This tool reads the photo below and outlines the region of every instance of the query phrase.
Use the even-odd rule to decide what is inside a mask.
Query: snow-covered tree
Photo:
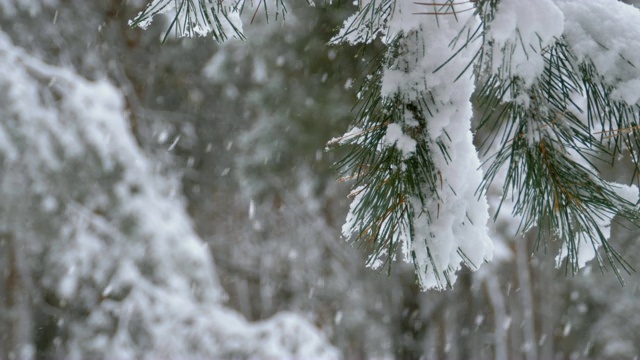
[[[250,323],[237,313],[223,305],[224,298],[208,248],[195,232],[179,192],[179,183],[160,171],[140,148],[134,136],[121,92],[106,79],[87,80],[72,69],[47,64],[14,44],[7,34],[0,30],[0,171],[2,175],[0,187],[0,268],[0,357],[23,359],[39,357],[68,358],[265,358],[338,357],[338,353],[309,321],[293,313],[280,313],[263,322]],[[40,11],[40,7],[28,2],[8,3],[3,11]]]
[[[417,2],[394,0],[361,0],[356,13],[347,20],[332,42],[385,47],[382,55],[372,61],[370,73],[362,77],[356,121],[347,133],[330,143],[352,145],[352,150],[340,163],[346,179],[355,181],[352,206],[342,233],[370,249],[369,267],[390,266],[398,256],[414,265],[419,282],[424,289],[451,287],[462,264],[474,269],[492,258],[492,242],[488,233],[489,209],[485,194],[491,183],[502,183],[501,206],[509,202],[513,214],[521,219],[519,234],[537,227],[539,244],[557,238],[562,244],[558,261],[574,272],[595,257],[602,266],[605,258],[618,274],[618,268],[628,269],[624,259],[609,242],[611,222],[615,215],[638,222],[638,191],[635,186],[606,181],[599,169],[627,152],[637,167],[637,125],[640,75],[638,46],[640,11],[616,0],[575,1],[571,0],[500,0]],[[181,36],[213,34],[215,39],[244,38],[240,13],[246,6],[259,5],[251,11],[284,16],[287,8],[282,1],[240,2],[229,4],[225,2],[155,0],[131,23],[146,27],[154,15],[169,11],[173,20],[169,29]],[[473,140],[476,128],[487,136],[476,140],[482,153],[482,163]],[[471,122],[474,117],[472,104],[476,105],[477,128]]]

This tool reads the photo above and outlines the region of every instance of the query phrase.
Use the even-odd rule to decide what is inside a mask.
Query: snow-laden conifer
[[[347,133],[329,142],[333,145],[349,145],[350,151],[339,163],[343,180],[353,180],[352,202],[343,233],[370,251],[368,266],[389,266],[398,256],[414,265],[422,288],[442,288],[452,285],[462,263],[474,270],[492,257],[492,243],[487,232],[490,217],[485,192],[492,183],[503,184],[501,203],[507,202],[521,222],[520,233],[537,227],[539,242],[558,240],[563,243],[558,261],[574,272],[595,257],[601,266],[605,257],[617,272],[620,266],[627,271],[629,266],[608,241],[610,224],[616,215],[638,223],[638,189],[630,178],[628,184],[608,183],[599,169],[628,152],[637,168],[640,67],[639,33],[640,11],[615,0],[580,1],[576,0],[507,0],[445,1],[362,0],[331,42],[363,46],[383,46],[383,54],[372,60],[369,74],[362,74],[354,123]],[[201,5],[214,12],[214,2],[200,1]],[[187,19],[177,10],[174,22]],[[185,7],[190,0],[172,2]],[[604,259],[597,249],[604,249]]]
[[[75,359],[88,358],[148,359],[160,358],[338,358],[338,353],[315,326],[297,314],[282,312],[262,322],[250,323],[239,314],[223,305],[224,293],[218,281],[209,249],[196,233],[177,189],[178,183],[160,173],[136,143],[127,118],[122,94],[106,80],[89,81],[69,69],[51,66],[28,54],[0,31],[0,66],[4,71],[0,77],[0,172],[0,262],[6,266],[7,282],[2,284],[3,349],[8,358],[30,359],[38,354]]]

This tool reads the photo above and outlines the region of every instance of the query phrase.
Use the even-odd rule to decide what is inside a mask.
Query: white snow
[[[166,15],[172,19],[178,19],[173,29],[178,37],[188,37],[205,36],[212,34],[217,38],[225,39],[242,36],[242,22],[240,18],[239,9],[243,7],[243,4],[231,5],[222,2],[206,1],[198,1],[195,9],[191,6],[181,6],[181,3],[173,0],[153,0],[147,7],[145,11],[156,11],[136,25],[145,30],[151,24],[154,16],[161,15]],[[211,23],[206,19],[218,19],[219,23]],[[130,21],[130,25],[133,25],[133,21]]]
[[[54,7],[58,5],[58,0],[41,0],[37,1],[29,0],[0,0],[0,12],[1,12],[9,16],[14,16],[18,14],[18,11],[25,11],[32,17],[37,15],[41,11],[43,7]]]
[[[408,110],[402,118],[384,124],[386,132],[378,145],[378,151],[394,146],[401,152],[405,161],[415,155],[417,145],[423,142],[429,146],[435,163],[441,188],[424,203],[415,198],[410,200],[416,216],[413,220],[415,235],[409,239],[408,229],[398,229],[404,244],[403,252],[405,261],[416,261],[421,284],[425,288],[442,288],[455,280],[455,274],[464,262],[473,270],[492,258],[493,247],[487,228],[489,216],[486,196],[476,192],[482,180],[482,173],[471,130],[471,99],[475,81],[470,71],[464,74],[479,49],[480,41],[465,43],[465,31],[471,31],[480,25],[472,3],[430,4],[408,1],[380,0],[362,0],[357,2],[359,11],[347,19],[331,43],[345,42],[351,44],[369,43],[378,38],[386,45],[398,47],[399,55],[383,71],[380,85],[382,96],[408,103],[431,99],[435,110],[426,116],[424,132],[416,134],[421,122]],[[485,35],[485,58],[481,68],[503,79],[518,79],[525,91],[504,100],[531,106],[526,90],[539,81],[544,70],[546,51],[558,41],[566,43],[577,57],[577,63],[591,61],[606,84],[612,87],[614,100],[637,104],[640,98],[640,11],[615,0],[501,0]],[[356,189],[347,220],[342,230],[347,238],[357,227],[356,221],[371,221],[371,219],[356,219],[352,212],[359,207],[364,193],[372,190],[365,186]],[[215,31],[205,27],[201,18],[178,14],[188,25],[182,36],[200,35]],[[328,144],[358,143],[363,130],[354,126],[346,135],[332,140]],[[224,55],[220,54],[212,59],[204,73],[224,82],[219,66]],[[254,67],[253,80],[259,83],[268,78],[259,60]],[[612,216],[597,214],[602,220],[598,225],[606,236]],[[226,33],[232,25],[241,26],[239,16],[232,12],[233,18],[222,24]],[[582,246],[580,265],[595,252]],[[532,127],[527,135],[531,143],[538,141],[540,134]],[[150,7],[169,4],[170,0],[154,0]],[[229,96],[236,97],[238,90],[229,86]],[[370,264],[380,264],[382,259],[370,258]],[[286,60],[282,57],[278,61],[283,67]],[[47,144],[48,139],[42,139],[41,144]]]
[[[360,12],[347,20],[333,42],[363,43],[380,36],[385,44],[399,43],[400,54],[383,72],[381,86],[383,96],[408,102],[432,97],[435,110],[426,119],[428,139],[409,136],[403,130],[420,125],[411,113],[388,125],[380,147],[396,146],[407,159],[414,154],[417,143],[424,140],[431,147],[441,184],[438,194],[423,204],[416,198],[411,201],[417,215],[414,221],[415,237],[399,234],[405,245],[403,252],[406,262],[416,259],[421,285],[425,288],[441,288],[447,283],[455,280],[455,273],[463,262],[473,269],[492,258],[492,243],[487,232],[488,208],[485,196],[480,196],[475,192],[483,177],[470,130],[471,106],[469,100],[474,89],[474,79],[470,74],[455,78],[462,73],[478,49],[479,42],[467,44],[455,57],[450,58],[464,43],[464,39],[451,43],[465,29],[475,29],[479,20],[469,12],[463,12],[463,5],[455,5],[456,17],[445,15],[454,11],[451,6],[437,6],[405,1],[361,1]],[[640,64],[640,30],[640,11],[614,0],[579,1],[575,0],[501,0],[486,33],[487,54],[483,68],[503,79],[518,78],[525,89],[534,85],[544,72],[546,51],[559,40],[566,42],[577,57],[577,62],[592,61],[607,85],[613,86],[613,98],[633,105],[640,100]],[[358,194],[353,201],[343,234],[349,235],[354,228],[352,214],[366,188],[358,188]],[[579,249],[579,266],[595,256],[595,245],[590,241]],[[615,214],[593,214],[602,221],[596,225],[608,239],[611,219]],[[365,26],[362,18],[370,6],[377,6],[378,14]],[[517,98],[507,100],[531,105],[527,94],[516,94]],[[533,144],[538,140],[539,134],[533,130],[529,135]],[[627,191],[630,198],[637,198],[637,189],[632,188]],[[446,158],[440,150],[438,143],[448,148]],[[337,141],[357,135],[350,133]],[[566,247],[558,258],[566,256]],[[583,103],[583,99],[574,99],[576,103]],[[381,263],[374,258],[369,263]],[[442,279],[443,273],[450,279]]]
[[[493,41],[491,61],[491,68],[494,73],[503,72],[522,78],[526,86],[530,86],[542,72],[544,68],[544,49],[555,42],[563,33],[564,28],[563,15],[555,2],[551,0],[503,0],[499,2],[494,20],[490,24],[487,34],[487,41]]]
[[[614,96],[619,100],[624,101],[631,105],[636,104],[640,98],[640,27],[640,11],[634,7],[615,0],[592,0],[588,1],[566,0],[558,0],[557,2],[565,17],[565,30],[563,35],[577,57],[579,61],[591,61],[607,84],[614,87]]]
[[[415,149],[417,142],[409,136],[404,134],[400,125],[395,123],[388,124],[385,136],[383,140],[383,145],[390,146],[394,146],[402,152],[404,158],[406,158],[416,151]]]
[[[574,257],[578,268],[584,268],[587,263],[596,257],[598,248],[602,245],[598,239],[590,237],[585,232],[578,232],[576,235],[577,242],[574,249],[569,249],[567,242],[563,242],[560,252],[556,257],[556,267],[560,267],[564,259],[568,256]],[[639,189],[634,185],[625,185],[614,183],[609,184],[617,195],[633,204],[637,203],[640,198]],[[611,223],[616,214],[606,213],[593,214],[594,219],[596,219],[597,227],[603,235],[605,239],[609,239],[611,235]]]
[[[338,352],[312,323],[300,315],[285,312],[261,323],[249,323],[237,313],[222,305],[224,297],[209,250],[195,232],[182,200],[177,196],[178,182],[159,173],[138,146],[131,131],[121,93],[106,80],[88,81],[71,70],[48,65],[18,49],[0,30],[0,89],[1,139],[6,140],[0,147],[3,175],[0,179],[0,227],[25,250],[24,264],[42,289],[59,302],[64,351],[69,358],[212,358],[231,357],[254,358],[339,358]]]
[[[419,280],[423,289],[433,288],[442,289],[456,281],[456,273],[464,262],[472,269],[478,269],[482,263],[491,259],[492,244],[487,231],[488,207],[485,197],[475,194],[483,175],[473,142],[470,120],[472,115],[470,98],[474,88],[474,79],[470,74],[456,79],[464,70],[477,50],[478,43],[468,44],[441,69],[437,68],[449,60],[466,41],[462,40],[454,47],[450,42],[467,26],[472,29],[479,24],[471,11],[458,13],[456,17],[448,15],[419,15],[420,12],[439,11],[444,10],[399,0],[385,17],[385,26],[378,29],[358,28],[357,16],[348,19],[334,41],[361,42],[379,34],[388,43],[400,37],[403,54],[388,68],[384,70],[381,87],[383,96],[393,98],[397,97],[409,103],[430,96],[438,109],[426,118],[428,138],[413,138],[403,132],[403,127],[415,127],[420,124],[410,112],[406,112],[400,122],[388,124],[380,148],[395,146],[408,158],[413,154],[418,141],[425,141],[431,148],[441,183],[437,198],[433,197],[423,204],[417,198],[410,201],[416,215],[413,221],[415,236],[411,239],[407,229],[399,229],[405,262],[415,261]],[[354,228],[354,212],[367,188],[358,188],[342,233],[348,237]],[[368,263],[374,266],[382,264],[382,257],[394,254],[380,254],[369,259]],[[439,149],[437,141],[447,146],[448,158]],[[354,136],[351,132],[343,137]],[[464,10],[458,6],[455,11]],[[365,222],[370,219],[357,219]]]

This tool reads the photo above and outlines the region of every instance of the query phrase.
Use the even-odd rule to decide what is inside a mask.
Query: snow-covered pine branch
[[[474,79],[471,73],[464,74],[478,51],[479,42],[472,42],[472,33],[466,30],[478,28],[479,22],[470,5],[430,6],[406,1],[388,2],[383,8],[391,10],[375,23],[386,24],[371,34],[363,15],[352,17],[333,40],[355,43],[368,41],[377,34],[389,48],[380,68],[373,69],[372,78],[361,90],[363,99],[356,125],[362,131],[345,142],[357,147],[342,165],[348,175],[353,173],[358,189],[342,234],[347,237],[355,236],[373,250],[368,264],[375,268],[386,262],[390,265],[396,255],[396,248],[401,250],[405,261],[413,263],[421,286],[425,289],[434,288],[442,289],[453,284],[462,262],[475,269],[490,259],[492,245],[487,231],[488,207],[485,199],[476,192],[483,178],[471,131],[472,106],[470,101],[474,88]],[[361,4],[361,12],[376,11],[379,3],[372,1]],[[418,14],[426,11],[439,14]]]
[[[603,181],[597,160],[606,157],[613,163],[621,152],[628,152],[637,168],[640,143],[637,138],[640,91],[640,35],[640,11],[615,0],[492,0],[431,2],[395,0],[363,0],[332,41],[368,46],[378,39],[386,49],[384,55],[374,60],[370,73],[363,76],[358,112],[351,131],[333,142],[351,145],[351,150],[341,162],[344,178],[355,180],[350,211],[343,232],[370,249],[369,266],[390,265],[399,256],[413,264],[423,289],[451,286],[462,263],[474,270],[491,258],[492,244],[487,231],[489,213],[485,192],[492,183],[504,184],[502,201],[513,202],[513,216],[522,217],[521,232],[537,227],[540,240],[559,239],[564,243],[561,257],[574,272],[594,256],[603,264],[596,250],[601,246],[612,267],[626,264],[608,241],[610,223],[616,215],[638,223],[638,189],[634,186]],[[210,22],[217,8],[212,3],[200,1],[202,16],[190,16],[182,10],[192,1],[156,1],[134,22],[142,24],[157,13],[160,5],[173,6],[173,24],[185,24],[182,29],[225,28],[224,22]],[[478,140],[484,158],[484,173],[472,138],[476,130],[488,135]],[[479,113],[477,129],[472,128],[472,100]],[[178,35],[213,32],[185,30]]]
[[[356,190],[344,235],[355,234],[357,240],[371,245],[372,259],[393,258],[399,241],[412,251],[404,259],[413,262],[423,288],[449,286],[460,261],[474,269],[490,257],[491,245],[485,227],[488,216],[483,193],[498,176],[504,184],[504,200],[514,201],[513,214],[522,218],[521,232],[537,227],[540,240],[559,238],[563,243],[561,258],[573,272],[595,256],[604,265],[596,250],[600,245],[617,274],[619,265],[628,270],[626,262],[608,242],[610,222],[616,214],[638,223],[637,187],[604,182],[593,159],[629,150],[637,165],[635,128],[640,90],[634,85],[640,78],[634,64],[640,64],[635,46],[628,50],[621,44],[634,44],[640,21],[639,10],[612,0],[588,2],[564,1],[487,0],[474,2],[456,1],[435,2],[361,1],[360,12],[350,18],[334,41],[365,44],[377,35],[388,48],[386,55],[361,90],[361,110],[355,125],[358,131],[343,142],[355,145],[342,166],[356,181]],[[469,126],[470,112],[463,112],[473,95],[481,113],[480,128],[491,135],[483,148],[488,154],[486,175],[481,177]],[[393,146],[406,156],[386,156]],[[383,201],[391,191],[403,201]],[[382,19],[365,15],[377,8]],[[603,20],[610,31],[604,37],[600,25]],[[616,33],[632,34],[616,40]],[[431,151],[419,151],[421,142]],[[376,19],[368,25],[362,18]]]
[[[243,11],[253,11],[251,22],[260,13],[264,13],[267,19],[280,17],[284,18],[287,12],[287,8],[283,0],[153,0],[148,5],[136,18],[130,21],[130,25],[146,29],[151,23],[154,17],[163,14],[168,16],[170,22],[165,34],[164,39],[173,32],[179,37],[211,36],[217,41],[224,41],[230,38],[244,39],[243,26],[240,16]]]
[[[640,15],[637,9],[617,1],[601,0],[588,2],[566,1],[522,1],[502,0],[495,7],[488,6],[482,9],[484,28],[483,48],[477,65],[478,83],[478,105],[485,110],[480,120],[480,128],[494,129],[484,144],[491,157],[483,185],[485,189],[497,176],[504,176],[504,198],[514,202],[513,214],[522,217],[521,232],[537,226],[539,242],[557,237],[562,240],[565,264],[573,273],[594,257],[603,265],[596,249],[602,245],[608,261],[619,276],[617,264],[628,270],[624,260],[608,242],[610,234],[609,226],[614,216],[619,215],[637,223],[639,219],[636,206],[638,191],[636,187],[606,182],[598,170],[598,158],[609,156],[613,163],[620,152],[629,151],[637,167],[638,140],[633,131],[639,112],[636,96],[640,96],[640,88],[630,88],[624,100],[620,99],[618,86],[630,86],[640,78],[634,63],[640,64],[640,54],[635,50],[627,50],[619,44],[632,44],[638,40],[625,34],[637,34]]]

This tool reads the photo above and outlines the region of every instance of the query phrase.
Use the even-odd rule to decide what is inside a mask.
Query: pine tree
[[[397,255],[414,265],[422,289],[451,287],[462,264],[474,270],[493,257],[488,225],[490,215],[486,192],[491,185],[503,188],[498,209],[511,207],[512,216],[521,218],[520,233],[537,227],[539,244],[558,239],[563,245],[556,261],[572,274],[594,257],[601,266],[609,264],[621,280],[620,269],[628,271],[632,268],[609,242],[610,224],[616,215],[637,224],[639,220],[637,186],[609,182],[600,169],[628,154],[636,170],[638,165],[638,125],[640,90],[639,10],[614,0],[579,1],[575,0],[495,0],[424,2],[396,0],[363,0],[331,42],[383,47],[381,55],[371,60],[370,72],[362,75],[353,127],[344,135],[331,141],[329,145],[346,145],[351,150],[339,164],[343,179],[353,181],[352,202],[343,233],[371,253],[367,264],[374,268],[385,266],[390,270]],[[254,3],[242,1],[232,3],[202,0],[155,0],[131,24],[145,26],[159,12],[174,11],[169,28],[180,36],[212,34],[215,39],[243,38],[240,13]],[[262,0],[251,12],[283,16],[287,9],[283,2]]]

